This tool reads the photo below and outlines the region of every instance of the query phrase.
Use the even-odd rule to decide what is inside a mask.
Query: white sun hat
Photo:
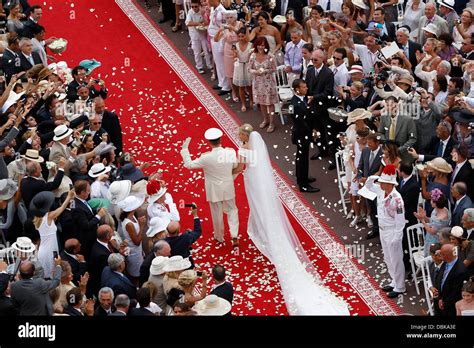
[[[88,172],[88,175],[93,178],[96,178],[111,171],[111,167],[110,166],[106,166],[101,162],[99,163],[94,164]]]
[[[149,223],[149,227],[146,233],[147,237],[152,238],[158,233],[167,230],[167,226],[169,225],[170,221],[170,219],[163,218],[159,217],[153,217],[150,221]]]
[[[153,275],[160,275],[166,273],[166,271],[164,270],[166,266],[169,262],[169,258],[168,257],[160,256],[156,256],[152,261],[152,263],[150,267],[150,274]]]
[[[178,255],[169,258],[169,260],[168,264],[164,267],[164,271],[166,272],[183,271],[191,267],[191,263],[189,259],[188,258],[184,259],[182,256]]]
[[[54,135],[53,140],[55,141],[59,141],[69,136],[73,133],[73,130],[68,127],[65,125],[58,125],[54,130]]]
[[[119,181],[115,181],[111,184],[107,193],[107,197],[109,201],[113,204],[117,204],[119,202],[123,200],[129,195],[131,190],[132,184],[130,180],[117,180]]]
[[[139,208],[144,202],[144,197],[128,196],[128,197],[118,203],[117,206],[125,212],[130,212],[135,210]]]
[[[205,316],[222,316],[230,312],[232,305],[226,300],[222,298],[212,294],[207,296],[202,300],[197,302],[193,308],[197,313],[198,315]]]
[[[31,253],[35,251],[36,250],[36,246],[32,243],[31,239],[27,237],[18,237],[16,241],[12,244],[12,248],[18,251],[26,253]]]

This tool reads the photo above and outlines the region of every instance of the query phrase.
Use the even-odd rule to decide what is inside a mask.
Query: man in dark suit
[[[194,206],[191,211],[194,219],[194,230],[189,230],[179,235],[180,225],[178,221],[172,221],[168,226],[168,236],[164,239],[169,245],[171,249],[171,256],[181,255],[184,258],[189,258],[193,269],[194,267],[194,263],[192,259],[190,251],[193,244],[201,235],[202,229],[200,220],[197,213],[197,206]]]
[[[296,94],[291,98],[290,115],[293,121],[292,133],[291,137],[292,143],[297,146],[296,159],[296,173],[297,183],[301,192],[319,192],[319,189],[310,185],[315,179],[308,176],[309,168],[309,148],[312,136],[312,128],[310,122],[308,102],[308,98],[306,97],[307,89],[307,85],[304,80],[297,79],[291,84]]]
[[[98,293],[98,296],[99,304],[95,310],[94,315],[95,316],[107,316],[111,314],[116,310],[114,305],[113,304],[114,298],[114,294],[112,289],[108,287],[102,287]]]
[[[136,297],[137,301],[140,306],[140,308],[134,308],[130,310],[129,315],[130,316],[154,316],[154,314],[148,309],[146,308],[150,306],[151,298],[150,289],[146,287],[145,287],[138,289]]]
[[[81,246],[79,240],[73,238],[65,241],[64,248],[60,255],[62,260],[67,261],[70,265],[72,270],[73,278],[73,283],[77,286],[79,286],[80,279],[82,275],[86,272],[87,268],[87,264],[83,255],[80,254]]]
[[[463,39],[463,40],[461,48],[462,57],[466,60],[462,62],[466,62],[470,60],[474,60],[474,44],[472,40],[472,37],[470,37]]]
[[[125,262],[125,258],[121,254],[117,253],[109,254],[108,262],[108,266],[104,268],[101,278],[101,287],[109,287],[113,290],[115,295],[118,297],[119,294],[126,294],[129,298],[134,299],[136,296],[136,287],[123,273],[126,267]]]
[[[146,282],[147,282],[150,275],[150,269],[152,262],[155,257],[162,256],[167,257],[171,256],[171,248],[167,241],[163,240],[159,240],[153,245],[153,249],[145,258],[140,268],[140,278],[139,285],[142,286]]]
[[[329,154],[334,155],[337,146],[336,141],[337,141],[335,132],[331,130],[331,126],[335,123],[328,117],[327,108],[331,105],[329,97],[333,96],[334,88],[334,73],[325,65],[326,59],[326,54],[321,50],[318,49],[312,52],[312,58],[313,65],[308,68],[306,79],[308,90],[307,95],[311,108],[310,112],[312,128],[320,132],[320,139],[317,143],[321,143],[319,155],[313,155],[310,159],[316,159],[320,156],[325,156]],[[332,139],[332,145],[328,144]]]
[[[405,28],[399,28],[396,33],[396,42],[400,49],[402,49],[405,55],[411,64],[412,71],[414,72],[416,65],[418,65],[418,62],[416,58],[416,53],[417,51],[421,53],[424,52],[420,44],[409,40],[409,36],[410,32]]]
[[[470,154],[469,150],[464,144],[459,144],[454,146],[451,153],[452,157],[452,161],[456,163],[453,166],[453,172],[451,178],[450,184],[452,185],[458,182],[462,182],[466,184],[467,190],[467,195],[470,197],[474,197],[474,178],[473,171],[470,161],[469,163]]]
[[[11,284],[11,297],[16,306],[19,307],[19,316],[45,316],[53,314],[53,306],[49,295],[49,291],[56,288],[60,283],[62,273],[62,269],[60,265],[61,260],[58,256],[54,261],[56,265],[54,272],[54,278],[51,280],[45,280],[42,278],[33,278],[35,271],[35,267],[33,263],[29,261],[24,261],[20,266],[20,281],[17,281]]]
[[[84,316],[84,314],[81,309],[83,295],[81,292],[80,288],[76,287],[68,291],[66,295],[67,307],[66,305],[63,309],[63,313],[68,315],[71,316]]]
[[[212,269],[212,273],[214,284],[211,294],[213,294],[226,300],[232,304],[233,300],[234,291],[233,287],[231,283],[226,281],[226,270],[222,265],[216,264]]]
[[[88,270],[90,277],[87,286],[87,292],[88,296],[96,295],[101,287],[101,280],[102,272],[108,264],[108,258],[111,253],[116,252],[110,242],[114,232],[110,226],[105,224],[99,226],[97,229],[97,238],[94,243],[88,261]]]
[[[463,237],[469,240],[474,240],[474,208],[468,208],[464,210],[464,212],[461,221],[464,231]]]
[[[119,118],[115,113],[107,110],[103,97],[95,97],[94,100],[95,111],[97,115],[101,116],[102,123],[102,127],[108,134],[110,138],[110,142],[112,142],[116,148],[115,152],[118,156],[122,151],[122,132],[120,123]]]
[[[436,136],[426,148],[428,150],[423,154],[419,154],[412,148],[407,151],[414,159],[419,161],[424,162],[430,161],[437,157],[443,157],[446,161],[452,165],[453,161],[452,162],[451,152],[456,143],[454,139],[451,136],[449,130],[451,129],[451,125],[448,122],[443,121],[437,126],[436,131]]]
[[[451,188],[451,195],[455,202],[454,206],[452,210],[451,226],[462,226],[461,219],[463,215],[465,210],[474,206],[470,198],[467,194],[467,185],[463,182],[456,182]]]
[[[447,316],[456,316],[456,311],[455,305],[462,297],[462,286],[467,277],[466,269],[462,261],[457,257],[456,248],[453,244],[446,244],[441,247],[441,256],[444,262],[434,280],[433,285],[436,290],[434,293],[435,300],[434,305],[436,315]]]
[[[358,173],[357,177],[361,185],[365,184],[367,178],[379,172],[382,164],[382,159],[383,151],[380,145],[379,135],[372,133],[367,136],[367,147],[362,150],[358,168]],[[377,211],[377,204],[375,199],[371,201],[367,199],[367,206],[370,213],[367,219],[368,227],[372,229],[367,236],[367,239],[376,237],[379,233],[378,221],[376,217]]]
[[[394,41],[396,35],[396,31],[395,26],[394,24],[385,20],[385,10],[383,7],[379,7],[374,10],[374,20],[377,24],[381,24],[383,27],[382,29],[378,29],[378,33],[377,33],[382,41],[386,41],[389,42]]]
[[[18,315],[17,309],[12,299],[6,294],[9,294],[9,287],[10,275],[6,273],[0,273],[0,317],[13,317]],[[2,264],[6,267],[5,263]]]
[[[95,215],[92,209],[88,204],[87,201],[91,191],[89,182],[82,180],[77,180],[74,185],[74,189],[76,193],[76,197],[74,201],[75,208],[71,210],[73,218],[79,232],[79,237],[82,248],[81,252],[87,259],[95,242],[98,224],[101,218],[105,216],[106,212],[105,208],[100,208]]]
[[[74,79],[72,82],[70,82],[67,88],[67,98],[68,102],[73,103],[78,99],[79,99],[78,92],[80,86],[87,86],[90,91],[89,95],[91,99],[100,96],[104,99],[107,98],[108,91],[107,91],[102,80],[96,80],[92,78],[87,80],[88,77],[85,68],[81,66],[77,66],[72,69],[71,73]],[[100,90],[97,90],[94,86],[98,81],[101,87]]]
[[[46,191],[52,191],[58,188],[60,185],[64,175],[64,168],[66,164],[66,160],[62,158],[58,166],[58,171],[53,181],[49,182],[44,181],[41,173],[41,167],[40,163],[33,161],[28,161],[26,168],[26,172],[27,176],[22,180],[21,185],[21,195],[26,206],[29,207],[31,201],[35,195],[41,192]]]
[[[36,52],[32,52],[33,46],[30,39],[26,38],[21,38],[19,44],[21,53],[19,54],[21,71],[27,71],[33,67],[33,66],[39,64],[43,64],[40,55]]]
[[[33,38],[34,36],[32,32],[34,28],[40,26],[39,21],[41,20],[43,13],[42,8],[40,5],[34,4],[29,10],[29,16],[28,18],[24,23],[24,27],[22,31],[21,36],[29,38]],[[45,40],[45,45],[48,45],[56,39],[54,37]],[[28,15],[26,12],[25,15]]]
[[[413,172],[413,167],[412,163],[406,162],[402,162],[400,165],[400,178],[401,176],[400,184],[396,188],[399,193],[400,193],[404,203],[405,213],[405,219],[408,221],[405,226],[405,230],[403,235],[402,244],[404,252],[404,259],[405,269],[407,270],[411,269],[410,264],[408,250],[408,244],[406,228],[417,223],[417,220],[413,213],[417,212],[420,187],[417,179]]]
[[[1,66],[3,70],[5,75],[6,83],[9,83],[12,76],[21,72],[22,71],[19,53],[20,49],[19,48],[19,40],[18,36],[9,35],[7,40],[8,46],[4,51],[1,61]]]
[[[130,305],[130,301],[129,297],[125,294],[121,294],[116,297],[115,302],[116,311],[108,315],[113,316],[127,316],[127,314],[129,310]]]

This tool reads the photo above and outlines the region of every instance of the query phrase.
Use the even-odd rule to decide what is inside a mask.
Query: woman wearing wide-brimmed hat
[[[357,139],[357,131],[365,129],[369,129],[367,125],[367,121],[369,120],[372,115],[371,112],[361,108],[358,108],[348,113],[347,121],[348,127],[346,130],[345,135],[340,137],[341,144],[344,148],[343,151],[343,155],[344,167],[347,168],[346,173],[346,180],[348,187],[350,187],[353,179],[353,173],[350,169],[350,159],[354,152],[354,147],[356,143]],[[347,218],[352,218],[353,214],[353,210],[348,214]]]
[[[449,176],[452,172],[452,168],[445,159],[441,157],[436,158],[427,162],[426,167],[419,171],[422,189],[422,195],[425,200],[425,210],[427,215],[430,216],[433,209],[430,203],[431,201],[431,192],[437,187],[446,197],[450,198]]]
[[[178,282],[179,275],[185,270],[190,268],[191,264],[190,260],[179,255],[176,255],[169,258],[168,262],[163,269],[166,273],[163,282],[164,291],[167,296],[172,288],[182,289]]]
[[[204,316],[221,316],[225,315],[231,311],[232,305],[226,300],[215,295],[211,294],[201,301],[196,304],[193,309],[196,311],[197,315]]]
[[[116,204],[122,211],[120,218],[122,227],[122,231],[130,249],[130,253],[127,258],[127,271],[133,282],[138,284],[138,280],[140,275],[140,267],[143,261],[142,236],[145,230],[146,224],[146,216],[137,217],[136,214],[137,209],[143,205],[144,201],[144,197],[129,196]]]
[[[30,203],[30,213],[34,216],[33,223],[40,235],[41,240],[38,252],[38,260],[43,265],[45,278],[51,278],[55,266],[53,252],[59,252],[57,234],[57,228],[55,221],[67,207],[75,195],[74,190],[70,190],[66,199],[60,207],[53,211],[51,209],[55,200],[55,197],[53,193],[48,191],[41,192],[34,196]]]
[[[164,278],[166,273],[164,269],[167,264],[168,264],[169,258],[164,256],[156,256],[152,261],[150,268],[150,275],[147,282],[154,284],[155,290],[152,296],[152,301],[159,305],[163,312],[167,312],[167,302],[166,304],[167,297],[164,290],[163,284]]]
[[[21,196],[19,188],[13,180],[9,179],[2,179],[0,182],[0,214],[6,217],[6,221],[0,222],[0,235],[1,237],[0,242],[7,243],[5,241],[14,242],[20,232],[19,227],[21,226],[20,221],[26,221],[26,210],[20,203]]]

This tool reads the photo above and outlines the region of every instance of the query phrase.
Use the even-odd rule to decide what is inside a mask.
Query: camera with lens
[[[379,81],[385,83],[386,83],[389,78],[389,75],[387,71],[385,70],[383,70],[381,71],[374,76],[375,81]]]

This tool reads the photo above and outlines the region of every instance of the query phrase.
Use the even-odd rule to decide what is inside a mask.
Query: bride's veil
[[[250,210],[248,226],[248,234],[256,246],[275,266],[287,308],[289,313],[293,315],[349,315],[347,304],[338,298],[322,285],[321,279],[317,271],[306,254],[289,221],[279,197],[275,183],[271,163],[266,146],[259,132],[252,131],[249,138],[249,150],[245,150],[242,155],[246,157],[245,188]]]
[[[258,232],[263,232],[261,227],[268,227],[264,230],[269,231],[271,235],[260,235],[256,238],[263,244],[264,254],[273,262],[274,257],[270,251],[277,252],[276,250],[268,250],[269,238],[276,240],[276,234],[282,234],[287,240],[289,244],[285,247],[291,247],[291,252],[295,252],[299,260],[305,267],[307,272],[314,277],[316,281],[320,282],[321,278],[306,254],[290,223],[285,211],[280,201],[273,175],[273,170],[266,145],[261,136],[258,132],[254,131],[250,134],[249,141],[250,151],[247,166],[247,175],[250,179],[252,188],[248,187],[247,191],[248,199],[254,201],[255,205],[259,209],[258,214],[251,214],[257,225],[261,225]]]

